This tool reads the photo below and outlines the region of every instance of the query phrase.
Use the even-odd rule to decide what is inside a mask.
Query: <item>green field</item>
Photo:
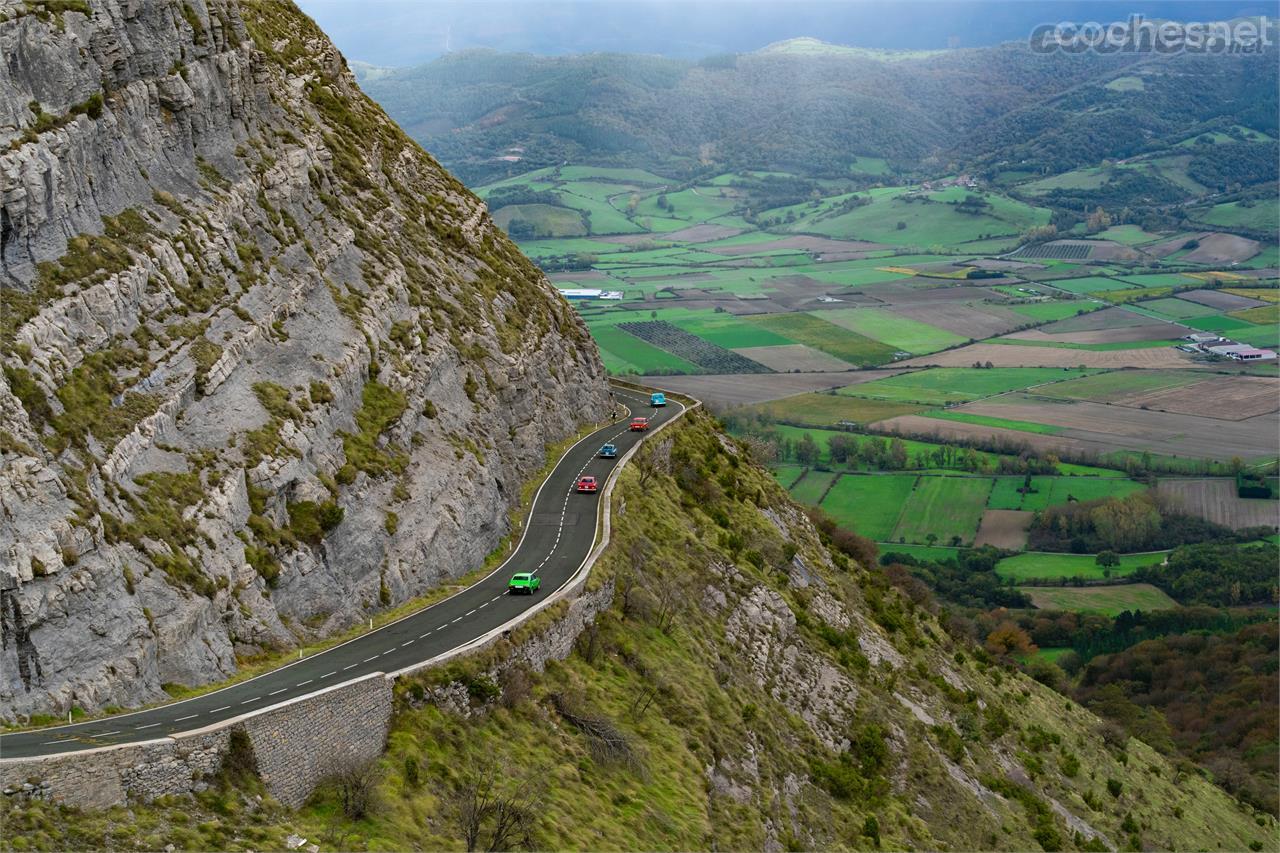
[[[1082,277],[1046,280],[1044,283],[1074,294],[1088,294],[1098,292],[1115,290],[1124,286],[1111,278],[1099,276],[1086,276]]]
[[[1050,212],[1003,196],[953,188],[931,193],[917,193],[909,197],[904,186],[873,190],[866,194],[872,202],[845,212],[838,212],[836,205],[848,196],[826,200],[815,213],[805,204],[763,212],[762,216],[784,216],[793,210],[800,218],[793,224],[787,226],[790,230],[838,238],[867,240],[895,245],[955,245],[994,236],[1015,235],[1032,226],[1047,224]],[[982,197],[987,205],[978,213],[968,213],[958,209],[956,204],[969,194]]]
[[[703,186],[672,193],[651,195],[641,200],[636,209],[637,215],[643,217],[662,217],[683,220],[687,223],[707,221],[731,212],[740,203],[730,195],[720,196],[724,188]],[[670,206],[666,211],[659,207],[659,199],[664,197]]]
[[[1097,167],[1085,167],[1023,184],[1019,188],[1022,192],[1033,194],[1047,193],[1055,189],[1076,190],[1098,189],[1106,183],[1110,176],[1109,172]]]
[[[1038,608],[1115,616],[1127,610],[1148,612],[1158,610],[1177,609],[1177,603],[1157,588],[1148,584],[1126,584],[1094,587],[1023,587],[1018,589],[1030,596]]]
[[[539,237],[562,237],[581,236],[589,233],[578,210],[544,204],[522,204],[505,206],[493,212],[493,219],[502,228],[509,229],[512,222],[518,220],[529,224]]]
[[[1272,325],[1268,326],[1256,326],[1252,328],[1237,329],[1231,333],[1231,337],[1239,342],[1258,347],[1265,347],[1274,349],[1280,346],[1280,326]],[[1274,366],[1274,361],[1270,364]]]
[[[698,373],[702,370],[695,365],[612,326],[605,326],[591,330],[600,348],[602,358],[607,369],[612,373],[633,372],[642,374],[663,373]]]
[[[1269,200],[1262,199],[1246,207],[1239,202],[1233,202],[1216,205],[1195,218],[1199,221],[1224,227],[1247,228],[1274,234],[1280,231],[1280,213],[1273,199]]]
[[[729,349],[738,348],[785,345],[795,343],[790,339],[782,336],[758,324],[747,322],[727,314],[716,314],[709,312],[696,314],[687,311],[685,316],[669,320],[675,325],[710,342]]]
[[[1034,391],[1037,395],[1061,399],[1088,400],[1098,402],[1116,402],[1130,396],[1181,387],[1205,380],[1204,374],[1194,371],[1166,370],[1134,370],[1111,371],[1051,385]]]
[[[921,477],[902,509],[901,517],[891,536],[891,542],[900,539],[915,543],[928,543],[928,536],[935,535],[937,542],[950,543],[957,536],[962,544],[970,544],[976,533],[992,484],[990,479],[957,477]]]
[[[791,494],[796,500],[809,505],[817,505],[838,474],[811,470],[792,487]]]
[[[1218,314],[1218,309],[1185,300],[1174,298],[1163,298],[1140,302],[1135,305],[1128,306],[1129,310],[1142,309],[1159,317],[1178,320],[1211,316]]]
[[[768,415],[776,420],[811,425],[819,427],[833,426],[843,421],[865,424],[902,415],[915,413],[924,410],[922,406],[891,401],[857,398],[819,392],[814,392],[756,404],[750,408]]]
[[[1068,647],[1054,647],[1052,648],[1040,648],[1030,655],[1028,659],[1034,659],[1041,660],[1052,663],[1056,663],[1063,655],[1074,650]]]
[[[756,315],[746,318],[761,327],[798,343],[805,344],[854,365],[870,365],[881,364],[892,360],[894,348],[811,315],[802,313]]]
[[[947,546],[936,546],[896,543],[878,543],[880,554],[897,553],[909,555],[923,560],[942,561],[955,558],[962,548]]]
[[[1020,583],[1030,580],[1056,580],[1060,578],[1082,578],[1088,580],[1100,580],[1106,577],[1105,569],[1097,565],[1095,555],[1088,555],[1029,552],[1002,559],[996,566],[997,575]],[[1120,577],[1128,575],[1142,567],[1163,561],[1168,552],[1157,552],[1150,554],[1120,555],[1121,564],[1111,569],[1111,576]]]
[[[1097,371],[1059,368],[933,368],[839,389],[839,394],[933,405],[943,405],[967,402],[1011,391],[1080,377]]]
[[[1129,76],[1124,76],[1113,79],[1106,84],[1105,88],[1115,91],[1126,92],[1145,90],[1145,83],[1141,77]]]
[[[1009,310],[1027,317],[1038,323],[1044,323],[1062,320],[1091,310],[1098,307],[1099,303],[1087,303],[1083,307],[1079,301],[1058,301],[1013,305],[1008,306]]]
[[[1273,304],[1231,312],[1228,316],[1258,325],[1273,326],[1280,322],[1280,304]]]
[[[1132,286],[1147,288],[1172,287],[1202,284],[1201,280],[1174,273],[1156,273],[1148,274],[1116,276],[1121,281]]]
[[[1041,510],[1051,506],[1065,504],[1073,501],[1082,502],[1112,497],[1120,498],[1147,488],[1133,480],[1118,478],[1033,476],[1031,486],[1033,491],[1020,495],[1016,490],[1023,484],[1021,478],[999,478],[989,508],[1000,509]]]
[[[788,464],[774,464],[771,468],[771,472],[779,485],[788,490],[798,479],[805,470],[804,466]]]
[[[936,419],[953,421],[1033,433],[1051,435],[1058,434],[1063,431],[1060,427],[1021,420],[1016,420],[958,411],[946,410],[940,410],[927,413],[927,417]]]
[[[840,526],[878,541],[883,541],[890,538],[917,479],[916,475],[843,475],[836,481],[821,506]]]
[[[965,343],[967,339],[946,330],[898,315],[890,311],[873,308],[856,308],[852,309],[837,309],[821,312],[821,318],[866,337],[874,339],[897,349],[916,354],[925,354]]]

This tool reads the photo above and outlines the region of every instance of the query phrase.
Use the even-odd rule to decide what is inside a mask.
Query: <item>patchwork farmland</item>
[[[1247,346],[1280,346],[1280,252],[1256,239],[1213,229],[1256,219],[1267,206],[1222,204],[1196,212],[1196,230],[1156,233],[1130,223],[1019,247],[1020,233],[1049,219],[1037,201],[1053,191],[1104,185],[1116,169],[1084,168],[1058,176],[1015,175],[1019,199],[986,188],[874,186],[828,179],[805,201],[769,204],[764,173],[727,173],[685,182],[644,171],[573,165],[547,169],[480,188],[482,197],[520,202],[494,211],[560,288],[595,288],[616,298],[574,301],[612,373],[641,375],[651,386],[690,393],[741,430],[766,429],[781,455],[774,463],[778,482],[802,502],[819,506],[842,525],[885,544],[937,559],[957,555],[951,543],[994,546],[1009,554],[1025,549],[1033,519],[1052,508],[1143,494],[1228,527],[1277,524],[1280,502],[1238,498],[1226,473],[1236,456],[1249,467],[1275,463],[1280,422],[1280,372],[1274,363],[1244,365],[1179,347],[1189,335],[1217,335]],[[1001,562],[1000,574],[1016,583],[1044,577],[1104,578],[1092,555],[1020,555]],[[1204,192],[1187,174],[1190,153],[1178,149],[1115,168],[1160,176],[1192,192]],[[1136,480],[1126,475],[1152,459],[1166,471],[1216,475]],[[1107,611],[1127,592],[1087,593],[1069,605]],[[1012,475],[1027,459],[1054,460],[1048,468]],[[1128,574],[1139,557],[1124,554],[1111,575]],[[883,162],[874,180],[894,184],[892,168]],[[1138,594],[1134,603],[1164,604]]]

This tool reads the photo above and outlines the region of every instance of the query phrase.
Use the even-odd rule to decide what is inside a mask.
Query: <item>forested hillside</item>
[[[419,67],[366,74],[363,85],[404,127],[464,180],[474,185],[568,160],[693,172],[711,160],[726,168],[783,168],[812,175],[847,176],[854,155],[883,157],[901,169],[935,172],[949,168],[1013,168],[1033,174],[1052,173],[1112,158],[1127,158],[1220,124],[1241,124],[1275,136],[1274,60],[1248,57],[1042,56],[1017,43],[995,48],[897,55],[790,42],[749,54],[712,57],[696,62],[637,55],[597,54],[553,58],[470,50]]]

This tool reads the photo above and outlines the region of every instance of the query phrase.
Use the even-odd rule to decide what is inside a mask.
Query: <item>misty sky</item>
[[[1280,2],[1248,0],[1127,0],[1123,2],[1076,2],[936,0],[932,2],[859,2],[852,0],[644,0],[638,3],[627,0],[297,0],[300,7],[317,21],[350,60],[394,66],[421,64],[451,50],[481,47],[550,55],[602,51],[653,53],[692,59],[720,53],[752,51],[777,40],[808,35],[838,44],[895,49],[931,49],[981,46],[1025,38],[1037,24],[1064,21],[1116,21],[1133,13],[1184,20],[1221,20],[1244,14],[1280,15]]]

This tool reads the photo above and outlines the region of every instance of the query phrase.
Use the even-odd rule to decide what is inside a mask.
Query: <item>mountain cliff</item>
[[[0,69],[0,610],[0,717],[132,705],[163,697],[164,684],[198,685],[233,674],[239,659],[327,635],[476,567],[504,535],[523,480],[544,463],[547,445],[570,435],[609,403],[603,368],[577,316],[494,226],[484,206],[361,94],[341,55],[313,23],[288,3],[223,0],[1,0],[0,44],[9,60]]]
[[[706,416],[695,412],[650,442],[624,471],[614,493],[613,538],[577,600],[553,605],[486,651],[400,681],[386,752],[375,764],[345,769],[297,812],[275,807],[243,769],[250,761],[228,762],[208,789],[191,797],[85,813],[39,801],[6,803],[8,824],[29,849],[157,848],[259,850],[316,844],[321,850],[766,850],[906,849],[929,850],[1275,850],[1275,819],[1235,801],[1187,763],[1175,763],[966,639],[966,625],[948,620],[918,583],[875,567],[873,545],[814,524],[780,487]]]

